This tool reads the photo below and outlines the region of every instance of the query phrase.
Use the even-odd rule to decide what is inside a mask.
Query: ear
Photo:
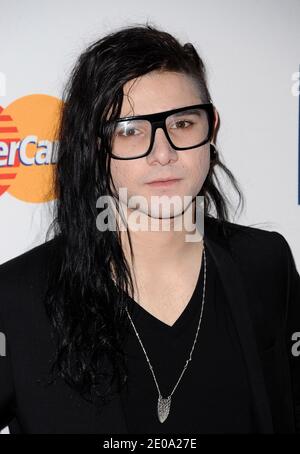
[[[214,113],[215,117],[214,124],[214,130],[216,130],[219,123],[219,115],[217,110],[214,106]]]
[[[213,142],[217,141],[216,140],[216,138],[219,127],[220,120],[219,115],[217,110],[214,105],[214,123],[213,138]]]

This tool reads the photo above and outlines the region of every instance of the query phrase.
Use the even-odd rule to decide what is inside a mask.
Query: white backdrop
[[[234,221],[243,224],[259,223],[258,227],[278,231],[285,236],[291,247],[299,270],[300,266],[300,208],[298,197],[299,72],[300,56],[300,0],[187,0],[183,2],[172,0],[132,0],[107,2],[96,0],[77,2],[69,0],[53,0],[49,2],[30,0],[25,2],[0,0],[0,106],[4,109],[19,98],[34,94],[44,94],[61,98],[62,89],[71,68],[79,54],[90,42],[119,27],[136,23],[143,23],[147,20],[173,34],[183,42],[189,41],[194,43],[207,66],[210,91],[221,118],[221,124],[218,139],[221,157],[240,183],[246,199],[245,213]],[[46,230],[51,220],[51,210],[53,202],[43,203],[25,202],[5,191],[0,197],[0,264],[43,242]]]

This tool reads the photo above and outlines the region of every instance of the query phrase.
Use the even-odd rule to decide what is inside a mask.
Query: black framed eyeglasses
[[[209,142],[212,138],[214,123],[214,107],[212,103],[191,105],[158,113],[144,115],[123,117],[106,122],[103,127],[103,135],[108,127],[111,131],[111,146],[108,152],[114,159],[127,160],[140,158],[146,156],[151,152],[154,141],[156,129],[162,128],[170,145],[176,150],[187,150],[199,147]]]

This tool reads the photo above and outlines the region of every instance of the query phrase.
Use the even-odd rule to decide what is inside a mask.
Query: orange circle
[[[57,127],[59,122],[62,105],[62,101],[55,97],[42,94],[34,94],[20,98],[13,102],[1,112],[1,116],[12,119],[11,125],[6,128],[10,141],[7,142],[11,151],[11,158],[14,157],[13,162],[13,166],[0,167],[0,173],[8,174],[8,170],[16,172],[15,178],[11,179],[7,191],[11,195],[22,201],[36,203],[43,203],[56,199],[52,187],[55,162],[53,162],[54,142],[57,138]],[[14,154],[12,150],[16,147],[17,140],[23,143]],[[35,143],[29,143],[25,147],[25,143],[31,135]],[[0,137],[0,141],[3,141],[3,137]],[[2,127],[5,122],[1,122]]]

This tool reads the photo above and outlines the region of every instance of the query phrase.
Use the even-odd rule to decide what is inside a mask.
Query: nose
[[[164,130],[159,126],[154,133],[154,139],[153,146],[151,151],[147,157],[149,163],[156,161],[163,165],[172,161],[177,161],[178,157],[176,150],[173,149],[166,136]]]

